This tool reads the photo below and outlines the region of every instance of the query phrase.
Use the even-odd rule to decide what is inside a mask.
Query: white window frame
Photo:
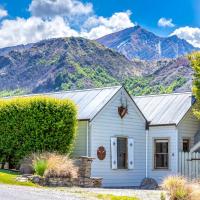
[[[152,151],[153,155],[153,164],[152,162],[153,166],[153,170],[170,170],[170,138],[153,138],[153,153]],[[168,143],[168,166],[166,167],[156,167],[156,162],[155,158],[156,152],[156,141],[160,141],[159,140],[163,141],[167,141]]]
[[[114,170],[129,170],[134,169],[134,156],[135,146],[134,139],[132,137],[122,136],[114,136],[116,137],[111,137],[111,168]],[[127,167],[125,168],[118,168],[117,159],[118,158],[117,155],[117,138],[123,138],[127,139],[127,157],[126,161],[127,163]],[[114,142],[115,144],[115,145],[113,144]]]

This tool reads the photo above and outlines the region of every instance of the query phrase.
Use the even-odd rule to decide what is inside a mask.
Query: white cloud
[[[76,16],[87,15],[93,12],[93,7],[91,3],[85,3],[85,4],[78,0],[32,0],[32,1],[29,7],[29,10],[33,16],[42,17],[42,18],[51,17],[58,16],[56,15],[69,17]]]
[[[0,8],[0,19],[7,16],[8,14],[7,10],[6,10],[2,8]]]
[[[16,45],[21,44],[25,44],[39,41],[45,39],[60,37],[77,36],[79,35],[76,31],[70,28],[63,19],[64,18],[58,16],[53,19],[49,21],[45,21],[40,18],[36,17],[31,17],[28,19],[18,18],[15,20],[4,20],[0,29],[0,46],[3,47]]]
[[[78,0],[32,0],[29,9],[32,15],[29,19],[17,18],[12,20],[6,19],[2,20],[0,26],[0,47],[4,47],[16,45],[36,42],[45,39],[63,37],[75,36],[79,36],[91,39],[96,39],[110,33],[122,30],[123,29],[134,26],[130,18],[131,13],[130,11],[114,13],[111,17],[106,18],[101,16],[96,16],[92,8],[92,4],[83,3]]]
[[[193,45],[193,46],[198,47],[200,48],[200,28],[195,28],[187,26],[185,27],[181,27],[175,30],[171,35],[177,35],[179,38],[184,39]]]
[[[162,18],[160,18],[158,21],[158,26],[163,27],[174,27],[175,25],[172,21],[171,17],[170,19]]]
[[[88,19],[83,25],[82,36],[86,37],[90,39],[96,39],[105,35],[115,32],[134,26],[134,24],[131,20],[130,18],[131,12],[129,11],[125,11],[127,12],[121,12],[115,13],[109,18],[99,17],[93,16],[89,18]]]

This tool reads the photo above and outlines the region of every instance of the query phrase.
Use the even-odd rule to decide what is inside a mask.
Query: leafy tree
[[[200,120],[200,52],[196,52],[189,55],[190,62],[191,60],[191,65],[194,71],[193,86],[193,92],[196,98],[196,104],[194,108],[194,113]]]

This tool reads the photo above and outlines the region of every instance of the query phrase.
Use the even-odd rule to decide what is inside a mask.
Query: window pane
[[[118,168],[121,169],[127,168],[127,138],[117,138],[117,160]]]
[[[156,168],[168,168],[168,154],[156,154],[155,157],[155,162]]]
[[[155,149],[154,162],[155,168],[166,168],[167,170],[168,166],[168,140],[162,140],[158,139],[160,140],[155,140]]]
[[[156,140],[156,151],[154,152],[159,153],[168,153],[168,142],[164,142],[158,143]]]
[[[189,139],[183,139],[183,151],[185,152],[189,152]]]

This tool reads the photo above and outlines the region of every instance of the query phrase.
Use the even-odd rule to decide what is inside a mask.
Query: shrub
[[[37,160],[33,165],[35,171],[37,175],[42,176],[43,176],[47,168],[47,161],[45,160]]]
[[[47,170],[45,172],[45,177],[57,177],[68,178],[72,179],[73,178],[77,178],[78,176],[78,168],[76,167],[75,166],[72,160],[69,159],[68,156],[56,154],[55,153],[50,155],[47,161]]]
[[[68,156],[59,154],[57,153],[51,153],[45,152],[47,153],[35,154],[34,154],[29,157],[33,158],[32,164],[34,168],[37,175],[43,176],[47,178],[57,178],[55,177],[64,178],[70,178],[70,179],[79,177],[78,176],[78,169],[74,164],[73,162]]]
[[[200,191],[200,186],[196,183],[189,183],[185,178],[178,176],[170,176],[165,179],[162,185],[163,189],[167,190],[170,196],[170,200],[195,200],[199,199]]]
[[[22,97],[4,100],[0,100],[0,160],[7,161],[11,164],[16,166],[20,159],[33,152],[56,151],[60,153],[70,153],[72,149],[75,137],[77,122],[77,112],[75,104],[69,100],[61,100],[48,97],[40,96],[33,97]]]

